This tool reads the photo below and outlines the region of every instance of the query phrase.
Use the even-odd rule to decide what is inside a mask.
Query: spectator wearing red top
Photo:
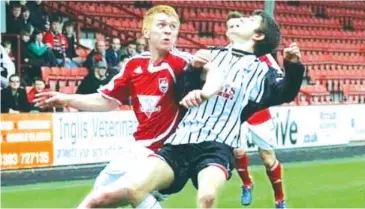
[[[42,92],[46,92],[49,91],[49,90],[45,88],[45,83],[41,78],[37,77],[35,79],[34,77],[33,85],[32,89],[27,93],[27,97],[28,101],[31,106],[31,112],[51,112],[53,111],[52,108],[48,108],[40,109],[39,107],[35,107],[33,100],[35,99],[35,95]]]
[[[62,33],[62,28],[61,24],[62,20],[61,18],[56,18],[51,21],[51,30],[45,34],[43,38],[43,42],[49,46],[52,50],[57,60],[57,64],[60,66],[64,66],[65,65],[66,57],[66,50],[68,47],[68,42],[66,38]]]

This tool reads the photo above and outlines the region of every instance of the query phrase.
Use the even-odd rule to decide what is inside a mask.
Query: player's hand
[[[289,44],[289,47],[285,48],[284,51],[284,59],[288,60],[289,61],[294,62],[296,63],[301,61],[301,56],[300,49],[297,44],[296,42]]]
[[[201,68],[206,64],[212,60],[212,56],[210,52],[207,50],[201,49],[196,52],[191,63],[191,65],[195,68]]]
[[[184,106],[186,108],[192,107],[196,107],[203,103],[209,97],[201,90],[194,90],[190,92],[180,101],[180,105]]]
[[[70,95],[57,92],[51,92],[53,91],[49,92],[43,92],[35,95],[36,97],[37,98],[32,101],[34,102],[36,107],[42,108],[51,107],[63,107],[67,105],[71,100]]]

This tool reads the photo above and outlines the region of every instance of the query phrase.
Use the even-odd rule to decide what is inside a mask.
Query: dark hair
[[[20,76],[16,74],[11,74],[13,75],[10,75],[9,80],[10,82],[12,78],[16,77],[20,78]]]
[[[133,41],[128,42],[127,46],[130,45],[136,45],[136,40],[131,40]]]
[[[75,25],[75,23],[73,21],[69,20],[64,23],[64,28],[69,27],[74,27]]]
[[[62,23],[62,17],[60,15],[56,14],[57,15],[53,15],[50,19],[50,23],[52,24],[53,23]]]
[[[42,34],[44,33],[40,30],[36,28],[35,28],[32,35],[31,40],[33,43],[36,39],[36,37],[38,34]]]
[[[46,82],[39,77],[35,77],[33,80],[33,84],[34,84],[38,81],[40,81],[44,83]]]
[[[24,6],[23,5],[22,10],[23,12],[27,11],[31,12],[32,11],[28,8],[30,7]]]
[[[35,28],[33,34],[35,36],[39,34],[43,34],[43,31],[39,30],[40,29]]]
[[[232,11],[228,13],[226,20],[226,22],[230,20],[230,19],[234,19],[243,17],[243,15],[238,11]]]
[[[11,6],[12,9],[17,8],[22,8],[22,5],[18,2],[14,2]]]
[[[260,56],[269,53],[275,52],[277,49],[280,43],[281,39],[281,35],[280,28],[276,21],[262,10],[256,10],[251,14],[254,16],[260,16],[262,17],[262,21],[260,27],[254,32],[259,33],[260,33],[264,35],[264,39],[260,41],[257,41],[255,45],[254,50],[255,55]]]

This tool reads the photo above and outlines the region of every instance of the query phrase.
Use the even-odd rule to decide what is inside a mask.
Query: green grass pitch
[[[297,208],[365,208],[365,156],[355,158],[339,159],[307,162],[291,163],[284,164],[284,182],[288,207]],[[74,208],[78,204],[91,188],[93,181],[89,180],[82,181],[54,182],[19,186],[3,187],[1,193],[1,208]],[[265,171],[263,166],[252,166],[251,171],[255,184],[253,204],[249,207],[256,208],[273,208],[273,196],[271,186],[266,176]],[[226,208],[240,208],[239,198],[240,196],[240,180],[235,173],[232,178],[225,186],[218,200],[217,207]],[[196,193],[190,182],[181,193],[169,197],[167,201],[163,202],[163,207],[168,208],[191,208],[195,207],[196,199]]]

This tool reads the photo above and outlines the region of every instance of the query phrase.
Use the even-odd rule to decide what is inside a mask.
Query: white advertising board
[[[348,125],[349,130],[346,132],[348,133],[350,138],[349,140],[352,141],[365,141],[365,106],[363,105],[344,105],[343,108],[346,108],[346,112],[347,111],[349,116]]]
[[[280,107],[274,107],[270,109],[271,114],[275,121],[276,149],[311,147],[344,144],[348,143],[349,137],[346,132],[349,115],[347,111],[340,111],[342,110],[341,106],[295,106],[291,107],[287,106],[282,106]],[[246,141],[248,142],[244,145],[248,151],[252,151],[257,150],[257,146],[251,141]]]
[[[133,111],[103,112],[102,113],[92,112],[68,113],[59,113],[53,114],[54,165],[86,164],[91,163],[108,162],[117,152],[121,150],[124,144],[134,140],[133,135],[138,124]],[[276,149],[288,149],[308,147],[315,147],[346,144],[353,140],[365,140],[365,105],[319,105],[317,106],[283,106],[271,108],[270,110],[275,122]],[[247,151],[253,151],[257,150],[257,146],[251,141],[247,141],[244,145]]]
[[[122,147],[126,142],[134,140],[133,135],[137,127],[138,123],[134,114],[132,111],[122,111],[116,112],[95,113],[91,112],[69,113],[65,114],[65,113],[54,114],[53,118],[54,136],[54,165],[86,164],[91,163],[108,162]]]

